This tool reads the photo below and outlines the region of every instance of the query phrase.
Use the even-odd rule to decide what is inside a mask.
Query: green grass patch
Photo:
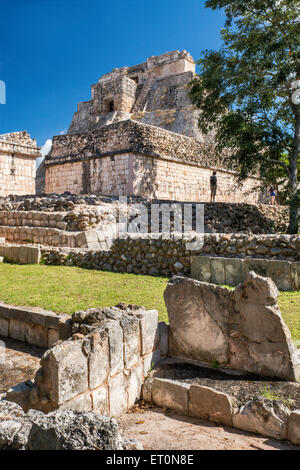
[[[131,304],[143,305],[148,309],[156,308],[159,312],[160,321],[168,321],[166,308],[163,298],[163,293],[168,282],[168,278],[129,274],[124,274],[82,269],[78,267],[4,264],[0,264],[0,301],[21,306],[37,306],[60,313],[72,314],[74,311],[94,307],[102,307],[113,306],[120,302]],[[284,319],[292,334],[294,340],[300,340],[300,291],[296,292],[281,292],[279,299],[279,303]]]

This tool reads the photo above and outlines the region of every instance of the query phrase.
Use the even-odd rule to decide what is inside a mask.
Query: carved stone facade
[[[15,194],[19,195],[26,194],[35,194],[36,159],[41,156],[35,140],[31,139],[29,135],[26,131],[0,135],[0,196],[5,196],[11,194]]]

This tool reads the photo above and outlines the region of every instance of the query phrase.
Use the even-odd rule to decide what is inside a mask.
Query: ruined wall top
[[[28,155],[32,156],[37,158],[41,156],[39,152],[40,147],[37,146],[36,140],[32,139],[29,134],[25,131],[21,131],[19,132],[8,133],[0,135],[0,152],[5,152],[17,154]]]

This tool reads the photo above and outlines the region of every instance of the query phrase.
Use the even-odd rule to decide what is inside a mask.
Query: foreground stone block
[[[130,368],[139,361],[140,355],[140,331],[139,322],[138,318],[134,317],[129,318],[127,317],[123,319],[120,322],[123,329],[124,339],[124,359],[126,368]]]
[[[228,426],[232,426],[232,406],[230,397],[224,393],[212,389],[208,387],[196,385],[191,385],[189,392],[189,415],[195,417],[221,424]]]
[[[46,352],[41,361],[44,375],[45,387],[51,400],[58,405],[60,405],[67,401],[84,392],[88,389],[88,375],[87,358],[83,352],[83,340],[67,341],[58,344]]]
[[[87,336],[84,345],[86,352],[89,347],[89,364],[88,368],[89,372],[89,385],[91,390],[103,384],[106,380],[108,376],[109,370],[109,350],[108,335],[107,331],[103,330],[98,330],[92,334]]]
[[[182,277],[173,277],[169,283],[164,293],[164,297],[168,311],[169,319],[169,354],[174,357],[191,359],[197,361],[210,362],[217,359],[221,363],[228,363],[228,346],[227,327],[229,319],[229,298],[230,294],[228,290],[221,287]]]
[[[287,438],[293,443],[297,445],[300,445],[300,410],[294,410],[290,415],[288,419],[288,427]]]
[[[130,372],[127,382],[128,404],[127,403],[128,408],[130,408],[140,399],[141,395],[142,384],[143,382],[144,376],[143,363],[142,363],[137,366],[131,369]]]
[[[233,417],[233,426],[236,428],[274,438],[280,440],[287,439],[287,423],[290,412],[288,408],[280,402],[257,398],[255,398],[248,402],[240,408],[239,412]]]
[[[166,379],[154,378],[152,385],[152,400],[154,404],[160,407],[164,407],[172,409],[183,415],[188,415],[189,407],[189,391],[190,385]]]
[[[110,367],[110,375],[112,376],[122,371],[124,367],[123,336],[123,330],[120,324],[120,322],[116,321],[106,321],[106,328],[108,332],[109,338],[109,345]]]
[[[277,304],[278,291],[274,283],[271,279],[259,276],[251,272],[248,280],[231,291],[222,287],[183,277],[176,276],[170,280],[164,294],[169,316],[169,354],[174,357],[210,364],[217,362],[230,368],[253,373],[260,375],[294,381],[299,377],[299,367],[296,351],[292,341],[291,335],[282,318],[280,310]]]
[[[120,373],[114,377],[110,378],[109,385],[110,410],[110,416],[114,417],[118,417],[122,415],[127,409],[127,397],[126,382],[126,378],[124,374]]]

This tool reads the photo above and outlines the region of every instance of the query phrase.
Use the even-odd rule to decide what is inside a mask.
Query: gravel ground
[[[145,450],[300,450],[300,446],[295,446],[285,441],[277,441],[267,437],[259,436],[235,429],[185,416],[181,416],[163,409],[151,408],[142,408],[136,407],[135,411],[119,418],[120,430],[126,437],[139,440],[143,445]]]

